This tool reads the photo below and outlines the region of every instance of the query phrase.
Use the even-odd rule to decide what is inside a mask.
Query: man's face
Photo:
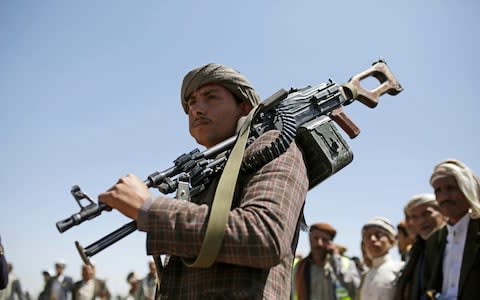
[[[393,242],[385,231],[375,226],[371,226],[364,229],[362,236],[362,239],[364,243],[366,253],[370,258],[374,258],[383,256],[387,254],[389,250],[393,247]]]
[[[448,223],[453,225],[457,223],[468,211],[470,207],[470,203],[460,189],[454,176],[446,176],[436,179],[432,184],[437,201],[439,204],[441,213],[448,218]]]
[[[135,273],[127,279],[127,282],[132,286],[137,286],[139,280],[138,279],[136,274]]]
[[[220,84],[207,84],[196,90],[189,98],[187,103],[189,119],[189,127],[190,133],[196,140],[200,144],[208,148],[213,146],[234,135],[236,128],[238,119],[242,116],[247,115],[251,108],[251,104],[244,102],[238,103],[231,92]]]
[[[309,235],[310,244],[311,252],[312,256],[317,259],[324,259],[327,253],[332,253],[334,248],[334,244],[333,243],[330,235],[325,232],[321,230],[316,229],[312,229]]]
[[[85,281],[87,281],[93,278],[94,278],[94,276],[95,272],[93,267],[89,265],[83,265],[82,268],[82,279]]]
[[[405,235],[403,231],[399,230],[398,233],[398,246],[401,252],[406,251],[409,245],[413,244],[413,240],[411,236],[409,235]]]
[[[155,262],[151,261],[151,263],[150,261],[148,265],[149,267],[149,271],[151,274],[155,274],[156,270]]]
[[[55,264],[56,273],[59,274],[57,275],[63,274],[64,269],[64,265],[60,264]]]
[[[411,222],[414,227],[414,231],[418,234],[424,239],[428,238],[433,231],[438,228],[445,223],[445,219],[443,215],[434,207],[428,204],[422,204],[409,209],[409,217]]]
[[[407,230],[411,235],[415,237],[417,234],[415,227],[413,224],[412,220],[410,218],[410,214],[409,214],[405,212],[405,222],[407,229]]]

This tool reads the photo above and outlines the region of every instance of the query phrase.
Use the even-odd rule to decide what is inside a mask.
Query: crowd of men
[[[364,266],[356,264],[353,258],[341,255],[333,241],[337,233],[332,225],[325,223],[311,224],[309,233],[311,250],[308,256],[296,261],[294,268],[292,299],[357,299],[366,300],[455,299],[478,299],[480,295],[480,210],[480,180],[462,161],[451,159],[440,162],[434,169],[430,181],[434,193],[424,193],[413,196],[406,204],[404,210],[405,220],[394,226],[387,218],[375,217],[363,224],[361,239]],[[397,243],[401,260],[395,261],[388,252]]]
[[[32,300],[36,299],[41,300],[110,300],[113,298],[117,300],[154,300],[156,287],[158,282],[155,264],[153,260],[148,263],[149,270],[146,276],[142,278],[138,276],[135,272],[130,272],[126,277],[126,282],[129,286],[128,294],[112,296],[105,280],[96,277],[96,267],[92,264],[83,264],[81,268],[81,279],[75,282],[72,277],[64,273],[66,265],[62,259],[54,263],[55,270],[42,270],[43,281],[43,288],[38,297],[30,295],[28,291],[23,291],[20,279],[12,272],[13,268],[12,263],[7,263],[9,269],[5,284],[0,287],[0,300]]]

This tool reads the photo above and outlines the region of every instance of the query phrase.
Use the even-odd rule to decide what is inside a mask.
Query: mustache
[[[444,206],[448,204],[455,204],[455,202],[453,200],[447,199],[445,200],[444,200],[440,202],[439,203],[440,206]]]
[[[196,126],[198,124],[203,124],[212,122],[209,118],[201,116],[195,118],[191,121],[191,125]]]

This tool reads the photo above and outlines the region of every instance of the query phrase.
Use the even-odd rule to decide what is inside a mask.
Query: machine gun
[[[242,162],[241,171],[245,173],[253,172],[286,151],[291,143],[295,141],[303,151],[309,182],[309,190],[353,161],[353,153],[336,128],[334,121],[352,138],[356,137],[360,131],[344,112],[343,107],[352,103],[356,100],[371,108],[376,107],[380,96],[386,93],[396,95],[403,90],[383,60],[379,60],[366,70],[356,75],[343,85],[338,85],[332,81],[299,89],[280,90],[260,104],[253,117],[250,128],[249,142],[251,142],[268,130],[280,130],[279,137],[268,146]],[[212,177],[222,171],[230,151],[235,144],[238,136],[234,136],[204,151],[196,149],[177,158],[173,166],[163,171],[151,173],[144,182],[150,188],[157,188],[162,194],[176,193],[176,198],[186,200],[204,190]],[[56,223],[56,227],[61,233],[87,220],[91,220],[110,208],[103,203],[96,203],[76,185],[71,188],[71,193],[80,207],[80,212]],[[88,264],[89,258],[138,229],[135,221],[131,221],[113,232],[84,248],[76,241],[76,247],[83,261]],[[361,81],[369,77],[373,77],[381,83],[370,91],[362,87]],[[82,201],[87,201],[88,205],[82,205]]]

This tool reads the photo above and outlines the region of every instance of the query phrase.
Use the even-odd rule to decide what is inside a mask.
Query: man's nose
[[[441,201],[446,199],[448,196],[447,192],[443,191],[439,191],[435,193],[436,200],[437,202],[441,202]]]
[[[428,218],[424,216],[423,216],[419,218],[419,222],[418,222],[420,226],[428,222]]]
[[[189,106],[189,112],[191,112],[193,116],[205,114],[208,108],[206,102],[201,100],[197,100]]]

